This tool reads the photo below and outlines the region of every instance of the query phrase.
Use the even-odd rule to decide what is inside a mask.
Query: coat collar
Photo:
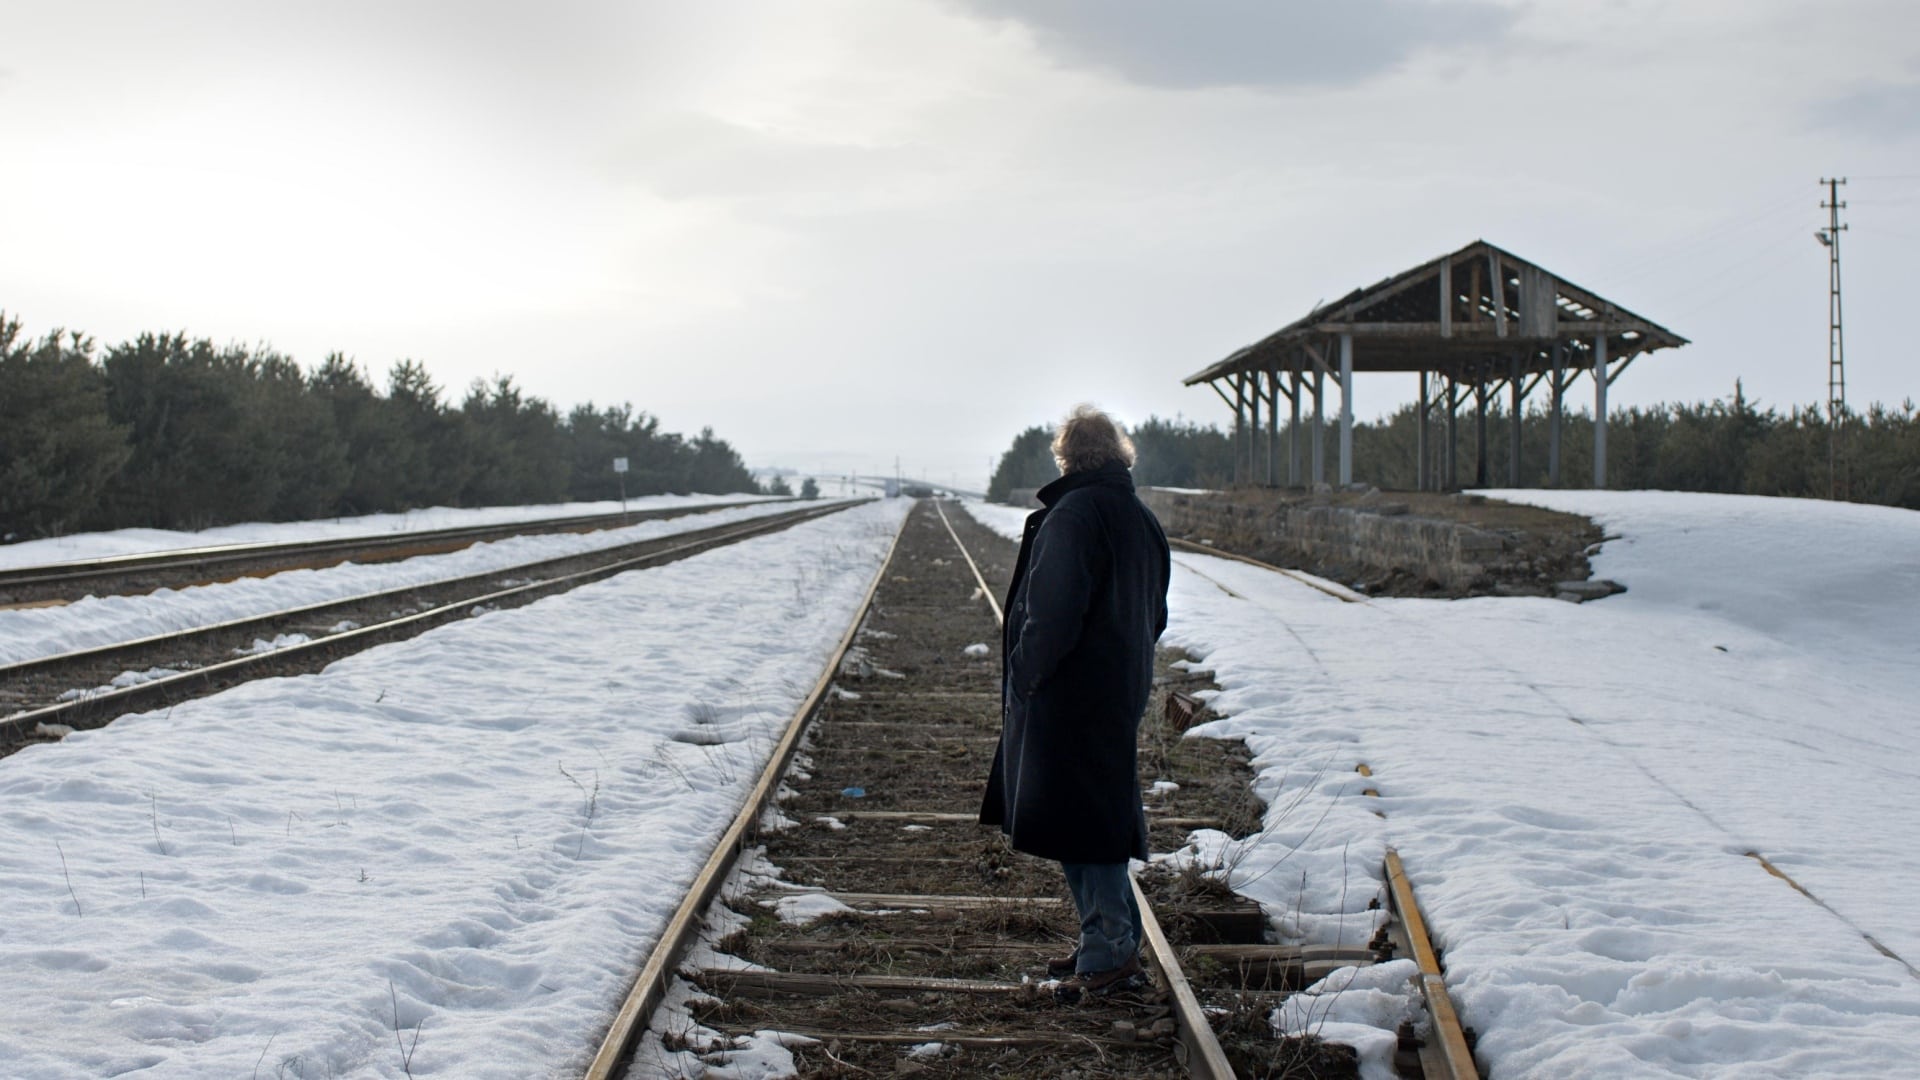
[[[1096,469],[1066,474],[1039,489],[1035,497],[1049,509],[1065,494],[1082,487],[1095,486],[1114,487],[1131,493],[1135,487],[1128,467],[1116,461],[1107,464]]]

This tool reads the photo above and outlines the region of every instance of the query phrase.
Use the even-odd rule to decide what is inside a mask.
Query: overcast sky
[[[112,344],[147,329],[274,345],[309,366],[341,350],[382,380],[396,358],[421,359],[455,400],[472,379],[503,372],[558,406],[629,401],[683,432],[711,425],[757,466],[892,468],[975,483],[1015,432],[1090,398],[1132,422],[1150,413],[1225,420],[1218,398],[1180,379],[1337,295],[1483,237],[1693,339],[1639,362],[1614,388],[1615,404],[1726,396],[1738,377],[1764,405],[1825,401],[1826,310],[1820,176],[1850,175],[1845,245],[1850,402],[1920,397],[1910,336],[1920,225],[1920,5],[1910,0],[1165,0],[707,0],[680,2],[6,2],[0,25],[0,306],[36,334],[65,325]],[[1412,375],[1362,377],[1355,412],[1373,417],[1412,397]]]

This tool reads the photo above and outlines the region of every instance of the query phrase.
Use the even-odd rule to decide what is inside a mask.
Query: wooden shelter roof
[[[1588,366],[1594,338],[1606,335],[1608,360],[1626,361],[1642,353],[1688,344],[1687,339],[1481,239],[1329,303],[1183,380],[1187,386],[1259,371],[1295,370],[1304,352],[1313,352],[1332,335],[1351,334],[1355,372],[1440,372],[1469,381],[1490,370],[1505,375],[1516,359],[1528,374],[1554,366],[1556,346],[1566,367]]]

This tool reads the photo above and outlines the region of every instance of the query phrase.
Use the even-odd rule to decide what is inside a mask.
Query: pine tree
[[[21,323],[0,312],[0,542],[63,533],[94,512],[98,498],[130,454],[124,427],[113,422],[107,409],[105,380],[92,358],[93,342],[79,333],[66,334],[56,329],[36,344],[21,340]]]

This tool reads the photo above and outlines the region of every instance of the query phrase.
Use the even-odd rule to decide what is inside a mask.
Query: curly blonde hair
[[[1050,447],[1056,463],[1063,475],[1093,470],[1115,462],[1131,468],[1135,460],[1135,447],[1125,431],[1106,414],[1090,404],[1079,404],[1059,424]]]

